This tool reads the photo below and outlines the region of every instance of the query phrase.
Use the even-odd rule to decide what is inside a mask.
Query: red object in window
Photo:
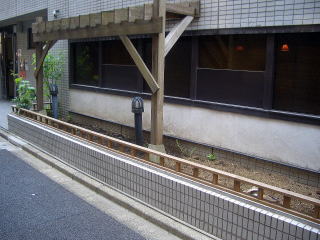
[[[281,49],[280,47],[280,51],[284,52],[288,52],[289,51],[289,47],[288,44],[282,44]]]
[[[235,50],[238,51],[244,51],[244,46],[240,45],[239,45],[235,47]]]
[[[20,71],[19,73],[19,77],[23,77],[21,78],[26,79],[26,71]]]

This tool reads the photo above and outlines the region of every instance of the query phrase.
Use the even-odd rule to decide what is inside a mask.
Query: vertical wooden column
[[[39,72],[36,76],[36,89],[37,105],[37,109],[38,111],[43,110],[43,70],[42,63],[39,70]],[[36,65],[37,67],[40,60],[43,53],[43,44],[42,42],[38,42],[36,45]],[[37,17],[36,20],[38,23],[43,21],[43,18],[41,17]]]
[[[38,75],[37,74],[36,81],[36,88],[37,106],[37,110],[39,111],[43,110],[43,65],[41,64]],[[37,66],[43,53],[43,46],[42,42],[38,42],[36,46],[36,62]]]
[[[152,94],[151,103],[151,144],[158,145],[163,144],[163,113],[164,91],[164,75],[165,53],[165,40],[166,4],[166,0],[154,0],[153,5],[153,17],[156,18],[162,17],[163,24],[163,28],[161,33],[154,35],[152,39],[152,74],[155,79],[158,83],[159,89],[156,93]]]

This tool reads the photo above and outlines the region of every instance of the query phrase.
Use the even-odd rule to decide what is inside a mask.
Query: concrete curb
[[[26,142],[20,138],[13,135],[7,130],[0,127],[0,136],[4,138],[14,145],[22,149],[52,167],[81,184],[87,187],[98,194],[110,200],[152,223],[182,239],[191,240],[219,239],[182,221],[171,216],[130,196],[112,187],[106,185],[68,164],[61,161],[49,154]]]

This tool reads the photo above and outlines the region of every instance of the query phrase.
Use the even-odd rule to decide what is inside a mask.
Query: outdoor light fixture
[[[244,51],[245,48],[243,47],[245,46],[239,45],[238,44],[235,48],[236,51]]]
[[[142,112],[144,112],[144,110],[143,99],[140,97],[134,97],[132,100],[132,112],[134,113],[135,125],[135,143],[142,146],[143,145],[143,141],[142,124]]]
[[[288,52],[289,51],[289,47],[287,43],[283,44],[282,44],[280,48],[280,51],[283,52]]]
[[[53,16],[55,19],[58,18],[58,15],[60,11],[58,10],[54,10],[52,14],[53,14]]]

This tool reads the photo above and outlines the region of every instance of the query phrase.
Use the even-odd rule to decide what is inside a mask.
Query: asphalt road
[[[39,239],[43,240],[52,239],[113,239],[111,240],[126,239],[139,240],[145,238],[114,219],[67,190],[30,166],[9,151],[5,150],[0,150],[0,239],[22,239],[26,240],[30,239],[34,240]]]

